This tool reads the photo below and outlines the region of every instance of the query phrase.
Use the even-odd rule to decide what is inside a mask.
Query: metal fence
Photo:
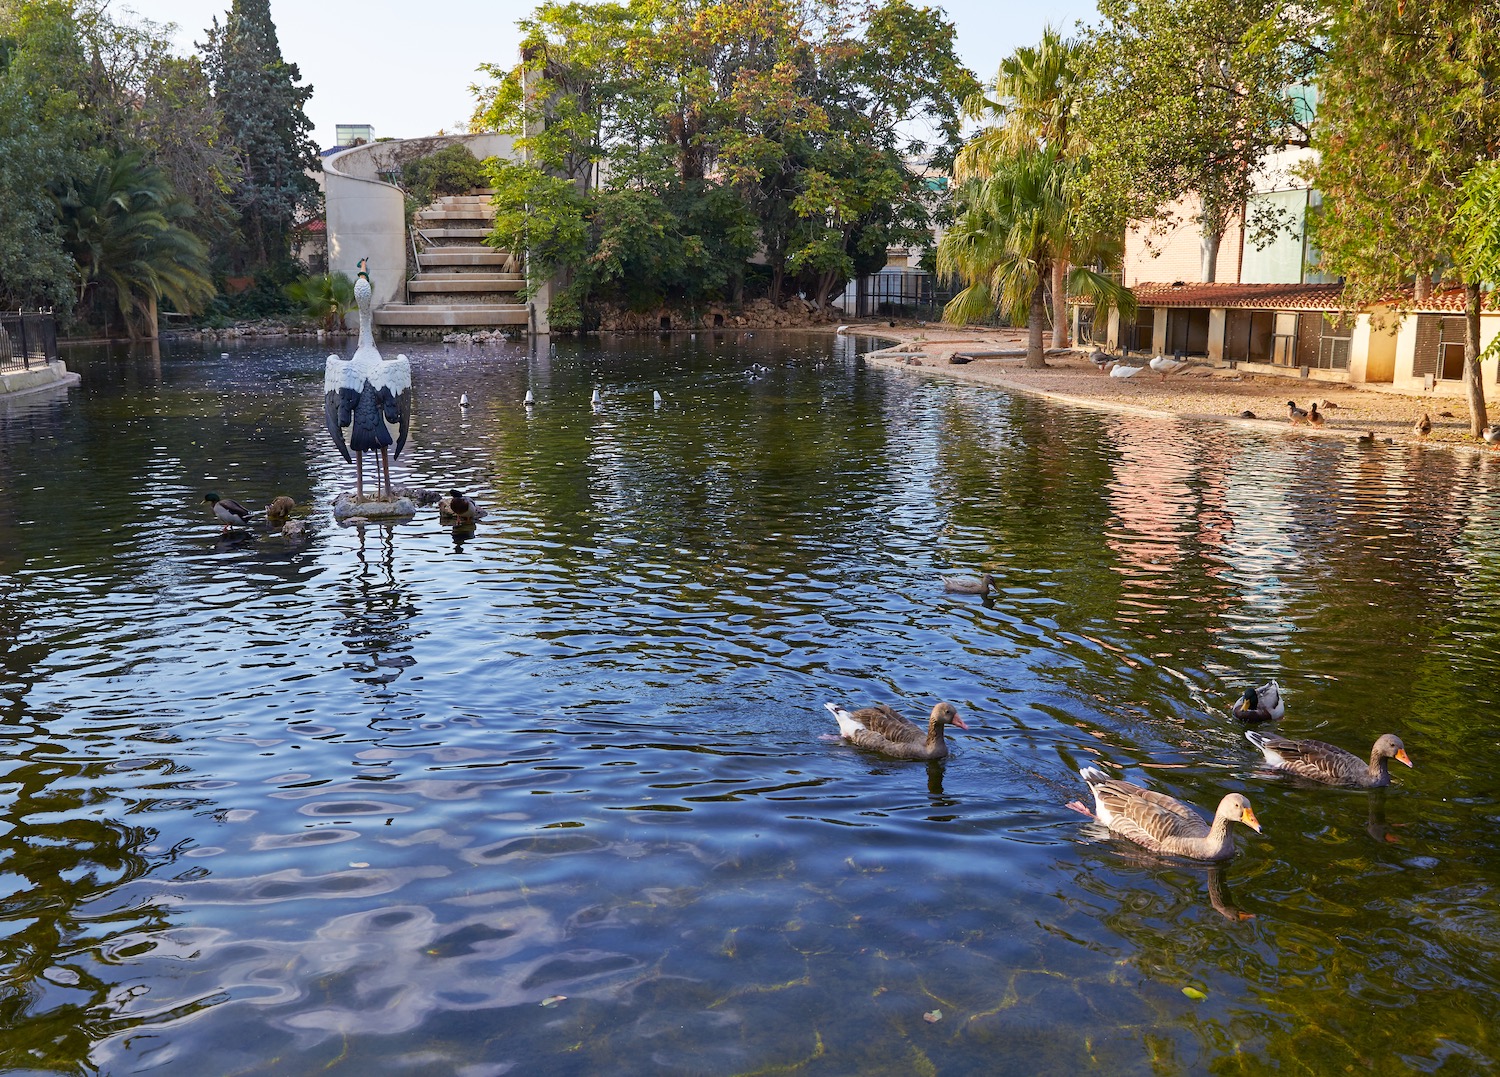
[[[26,370],[45,365],[58,357],[56,322],[51,310],[31,312],[0,312],[0,372],[12,372]]]
[[[849,283],[840,305],[855,318],[893,318],[930,321],[940,321],[945,306],[960,289],[957,285],[945,286],[930,273],[915,269],[891,267]],[[1008,325],[1008,319],[997,312],[981,324],[996,326]]]

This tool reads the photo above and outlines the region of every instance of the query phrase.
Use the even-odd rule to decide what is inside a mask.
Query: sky
[[[322,149],[333,145],[336,124],[372,124],[376,137],[409,138],[456,130],[467,122],[475,105],[470,86],[484,79],[476,70],[484,62],[508,68],[518,62],[519,32],[515,24],[536,6],[521,0],[442,0],[425,5],[403,0],[349,0],[331,4],[298,0],[272,0],[271,7],[284,59],[299,66],[303,83],[315,89],[306,111],[314,124],[314,139]],[[1076,22],[1096,19],[1095,0],[1047,0],[1041,3],[1012,0],[939,0],[938,5],[956,25],[958,56],[982,79],[992,79],[1000,61],[1017,46],[1035,44],[1048,23],[1070,31]],[[193,52],[215,16],[222,21],[230,0],[116,0],[112,8],[118,18],[131,11],[157,24],[176,23],[179,52]]]

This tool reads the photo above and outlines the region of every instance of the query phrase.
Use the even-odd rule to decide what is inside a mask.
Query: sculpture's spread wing
[[[330,355],[326,361],[325,374],[325,423],[331,438],[346,462],[353,462],[341,428],[339,411],[342,392],[346,385],[352,363],[335,355]]]
[[[411,379],[409,359],[402,354],[382,365],[388,368],[386,381],[399,412],[398,433],[394,448],[393,457],[398,458],[407,440],[411,422]]]

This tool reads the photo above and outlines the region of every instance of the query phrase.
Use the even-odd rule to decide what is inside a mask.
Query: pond
[[[0,406],[0,1069],[37,1074],[870,1074],[1490,1071],[1500,1060],[1500,755],[1494,713],[1500,669],[1500,464],[1493,457],[1258,434],[1209,423],[1098,413],[863,365],[859,342],[822,336],[701,333],[578,343],[411,347],[418,417],[396,481],[472,493],[489,513],[469,535],[443,526],[432,508],[399,526],[338,527],[326,508],[354,479],[322,428],[323,351],[299,344],[166,345],[157,353],[75,351],[82,388]],[[1089,762],[1210,810],[1227,790],[1247,794],[1264,828],[1222,867],[1147,856],[1068,808]],[[1281,731],[1366,751],[1378,733],[1398,732],[1414,760],[1383,793],[1316,788],[1265,775],[1227,707],[1246,685],[1274,678],[1287,692]],[[837,742],[824,703],[878,700],[918,717],[945,699],[967,720],[944,763],[893,762]],[[255,527],[224,536],[201,498],[210,488],[257,508],[282,493],[314,508],[301,543]],[[943,574],[988,570],[1000,589],[988,598],[943,593]]]

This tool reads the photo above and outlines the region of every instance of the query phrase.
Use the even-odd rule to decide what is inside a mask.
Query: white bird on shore
[[[1180,358],[1180,352],[1171,358],[1161,354],[1150,359],[1150,368],[1164,378],[1168,375],[1184,368],[1190,364]]]
[[[1124,364],[1118,361],[1109,364],[1108,368],[1108,372],[1111,377],[1118,378],[1129,378],[1134,376],[1144,369],[1144,367]]]

